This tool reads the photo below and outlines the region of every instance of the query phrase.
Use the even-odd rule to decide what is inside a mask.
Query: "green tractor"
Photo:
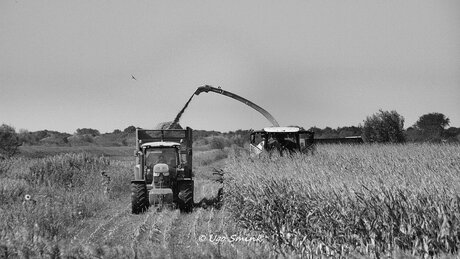
[[[178,208],[184,212],[191,212],[194,204],[194,185],[192,169],[192,129],[188,127],[185,129],[168,129],[154,130],[136,129],[136,151],[135,149],[136,162],[133,179],[131,182],[132,213],[137,214],[142,213],[152,206],[159,208],[165,206],[169,206]]]

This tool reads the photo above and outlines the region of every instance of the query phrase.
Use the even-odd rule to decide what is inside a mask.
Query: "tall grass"
[[[130,166],[101,157],[81,153],[79,154],[65,154],[39,159],[33,159],[19,158],[11,161],[10,169],[1,176],[0,183],[0,254],[5,255],[24,257],[52,257],[60,254],[60,249],[65,246],[78,229],[80,222],[93,216],[106,207],[110,200],[120,195],[128,196],[129,190]],[[108,171],[111,177],[109,187],[112,191],[107,195],[102,183],[101,171]]]
[[[314,156],[297,155],[293,157],[263,157],[255,161],[245,156],[238,156],[231,158],[226,168],[225,195],[225,203],[238,223],[246,229],[264,233],[275,249],[282,253],[292,253],[305,256],[314,254],[347,255],[351,252],[366,255],[379,256],[393,253],[399,249],[414,255],[433,255],[441,253],[457,253],[460,246],[460,146],[438,145],[423,144],[419,145],[385,145],[363,146],[333,145],[320,146]]]
[[[217,161],[227,158],[229,149],[228,148],[224,150],[219,149],[215,149],[203,151],[200,151],[194,152],[193,157],[193,164],[197,166],[206,166],[211,164]]]

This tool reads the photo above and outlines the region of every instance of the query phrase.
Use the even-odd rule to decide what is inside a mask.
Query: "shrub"
[[[18,153],[18,149],[20,145],[18,136],[14,128],[8,125],[4,124],[3,123],[0,127],[0,159],[10,158]]]
[[[211,138],[209,142],[211,150],[212,149],[218,149],[222,150],[224,149],[226,145],[225,140],[223,137],[219,137],[215,136]]]
[[[366,118],[362,131],[362,136],[364,141],[370,143],[374,142],[381,143],[400,143],[405,141],[404,132],[404,118],[395,111],[386,111],[380,110],[380,112]]]
[[[100,133],[97,129],[85,128],[81,128],[80,130],[80,128],[76,130],[76,134],[79,135],[90,135],[94,137],[95,136],[99,136],[100,134]]]
[[[132,126],[129,126],[122,131],[125,133],[134,133],[136,131],[136,127],[131,125]]]

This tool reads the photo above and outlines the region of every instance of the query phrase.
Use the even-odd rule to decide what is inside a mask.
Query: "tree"
[[[9,158],[17,154],[19,146],[20,146],[18,134],[16,132],[14,128],[8,125],[4,124],[3,123],[0,127],[0,158]]]
[[[136,131],[136,127],[131,125],[132,126],[129,126],[122,131],[125,133],[134,133]]]
[[[362,136],[364,141],[368,143],[378,142],[379,143],[385,143],[389,142],[394,143],[400,143],[405,141],[404,134],[404,118],[395,111],[387,111],[379,110],[379,112],[367,117],[365,121],[362,130]]]
[[[362,131],[363,130],[359,127],[353,126],[347,127],[349,126],[344,126],[346,127],[339,128],[341,127],[337,128],[338,133],[340,138],[342,138],[354,136],[360,136]]]
[[[450,121],[444,114],[440,113],[430,113],[428,114],[422,115],[419,119],[414,125],[415,128],[420,131],[422,139],[425,141],[434,141],[436,142],[441,141],[445,132],[445,127],[449,125]]]
[[[458,142],[460,139],[460,128],[452,127],[450,127],[444,131],[444,135],[446,138],[448,142]]]
[[[315,126],[314,126],[310,128],[309,127],[309,131],[315,132],[314,133],[315,138],[320,138],[320,137],[322,134],[322,130],[319,128]]]
[[[324,138],[337,138],[339,137],[337,132],[336,130],[329,127],[325,127],[323,131],[321,137]]]
[[[95,136],[99,136],[100,134],[100,132],[96,129],[87,128],[83,128],[81,129],[77,129],[76,132],[77,135],[90,135],[94,137]]]

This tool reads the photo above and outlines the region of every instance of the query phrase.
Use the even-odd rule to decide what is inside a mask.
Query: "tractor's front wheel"
[[[146,183],[144,180],[135,180],[131,182],[131,193],[132,213],[135,214],[139,214],[144,212],[148,209],[149,205],[148,194]]]
[[[183,212],[192,212],[194,203],[194,182],[192,181],[186,181],[182,182],[178,182],[178,206],[182,213]]]

